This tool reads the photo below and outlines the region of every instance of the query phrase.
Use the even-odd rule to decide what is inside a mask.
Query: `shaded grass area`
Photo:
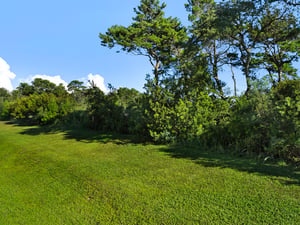
[[[279,181],[287,185],[291,184],[300,185],[300,168],[298,168],[294,165],[289,165],[282,161],[273,162],[270,163],[263,160],[257,160],[252,157],[241,156],[231,155],[227,153],[222,153],[206,151],[202,151],[198,148],[192,147],[182,146],[172,146],[164,150],[166,152],[171,156],[177,158],[186,158],[191,160],[197,164],[206,167],[229,168],[243,172],[252,173],[262,176],[271,176],[275,180]]]
[[[87,130],[54,129],[20,126],[0,122],[0,216],[0,224],[296,224],[300,219],[300,198],[299,173],[290,167],[276,164],[264,164],[248,159],[203,151],[199,148],[179,146],[163,146],[140,144],[138,140],[130,136],[107,135]]]
[[[113,133],[104,133],[85,128],[74,128],[55,126],[34,126],[32,127],[28,127],[21,132],[20,133],[24,135],[30,135],[34,136],[38,135],[53,134],[63,132],[65,139],[74,139],[77,141],[89,143],[94,142],[105,143],[126,144],[132,143],[139,144],[145,144],[145,138],[132,135],[128,135]],[[22,126],[21,124],[9,122],[5,124],[10,124],[14,126]]]
[[[283,161],[281,163],[267,163],[255,160],[252,158],[239,157],[232,155],[224,154],[216,152],[204,151],[198,146],[171,145],[171,146],[159,148],[160,150],[167,153],[174,158],[186,158],[191,160],[198,164],[208,167],[230,168],[251,173],[274,176],[287,184],[296,184],[300,185],[300,169],[298,169],[293,165],[286,165]],[[93,142],[106,143],[113,143],[118,145],[137,144],[145,145],[144,139],[131,135],[122,135],[113,133],[109,134],[96,132],[88,129],[72,129],[56,127],[43,127],[37,126],[28,128],[21,132],[21,134],[28,135],[54,134],[59,132],[63,132],[64,138],[67,139],[74,139],[77,141],[89,143]],[[291,178],[291,179],[284,181],[284,178]],[[15,126],[19,126],[18,124],[14,124]]]

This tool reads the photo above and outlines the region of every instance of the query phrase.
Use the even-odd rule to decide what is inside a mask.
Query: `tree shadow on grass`
[[[46,127],[40,126],[33,126],[35,127],[24,128],[24,130],[20,133],[24,135],[31,135],[35,136],[44,134],[45,135],[49,134],[62,133],[65,139],[73,139],[77,141],[88,143],[96,142],[101,143],[113,143],[118,145],[135,144],[141,144],[145,143],[142,137],[131,135],[120,134],[112,133],[103,133],[98,131],[87,129],[72,128],[64,127],[44,126]]]
[[[286,185],[300,185],[300,169],[292,165],[281,165],[278,163],[273,162],[271,163],[265,163],[261,160],[258,160],[244,156],[239,156],[233,155],[227,152],[223,153],[212,151],[202,150],[198,147],[194,146],[175,145],[164,148],[159,149],[174,158],[184,158],[189,159],[198,164],[205,167],[232,168],[232,169],[245,172],[252,173],[263,176],[270,176],[274,179]]]
[[[207,167],[229,168],[245,172],[257,174],[263,176],[270,176],[275,180],[287,185],[300,185],[300,170],[293,166],[285,165],[280,165],[277,163],[264,163],[264,162],[243,156],[239,157],[228,153],[223,153],[205,150],[195,146],[171,145],[173,146],[167,146],[160,148],[160,151],[165,152],[170,156],[176,158],[184,158],[192,160],[195,163]],[[101,143],[113,143],[118,145],[135,144],[141,144],[145,145],[149,144],[143,138],[131,135],[123,135],[111,133],[103,133],[88,129],[53,127],[47,127],[35,126],[33,127],[24,128],[21,134],[26,135],[35,135],[61,133],[63,134],[65,139],[73,139],[77,141],[88,143],[96,142]],[[12,125],[19,126],[18,124],[14,124]]]

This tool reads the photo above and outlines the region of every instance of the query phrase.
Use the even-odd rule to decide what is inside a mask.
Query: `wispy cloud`
[[[17,76],[12,72],[10,71],[10,67],[6,61],[0,57],[0,87],[4,88],[10,91],[14,90],[13,89],[12,80]]]

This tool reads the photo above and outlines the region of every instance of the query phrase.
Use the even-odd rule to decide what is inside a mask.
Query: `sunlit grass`
[[[274,165],[261,165],[254,161],[188,148],[136,144],[126,137],[116,137],[108,135],[101,135],[91,131],[67,131],[45,132],[37,127],[22,127],[0,122],[0,224],[142,224],[297,224],[300,220],[300,197],[299,174],[287,167]]]

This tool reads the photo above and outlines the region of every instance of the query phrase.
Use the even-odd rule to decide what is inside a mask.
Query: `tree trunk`
[[[222,88],[222,84],[220,80],[219,81],[218,72],[218,65],[217,67],[218,61],[218,56],[216,50],[216,42],[214,39],[213,46],[213,63],[212,61],[213,67],[213,76],[215,80],[217,85],[217,89],[219,93],[219,94],[223,99],[224,95]]]
[[[231,65],[232,78],[234,83],[234,94],[235,98],[237,95],[237,91],[236,82],[235,75],[233,70],[233,66]]]
[[[246,62],[244,67],[245,71],[244,71],[246,79],[247,88],[245,94],[247,96],[248,96],[251,89],[251,83],[250,70],[251,54],[247,49],[247,55]]]
[[[154,70],[154,74],[155,78],[154,76],[155,82],[156,87],[158,87],[159,83],[158,84],[159,78],[159,68],[160,64],[159,61],[156,61],[156,64]]]
[[[281,66],[277,66],[278,70],[277,69],[278,77],[278,83],[282,81],[282,67]]]

